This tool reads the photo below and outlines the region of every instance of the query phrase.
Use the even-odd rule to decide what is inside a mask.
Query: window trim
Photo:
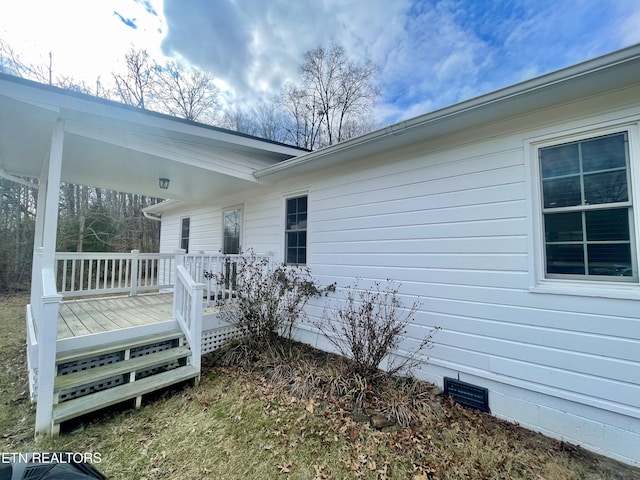
[[[528,202],[528,211],[531,216],[529,220],[529,288],[530,292],[603,297],[640,299],[640,281],[638,273],[640,269],[640,235],[638,230],[640,226],[640,135],[637,123],[611,123],[590,128],[575,129],[567,132],[544,135],[525,139],[524,144],[525,163],[529,195]],[[539,149],[608,135],[626,132],[628,143],[628,176],[629,202],[631,206],[630,231],[632,249],[631,253],[635,277],[630,280],[621,280],[617,278],[591,277],[580,275],[546,275],[545,231],[542,198],[542,181],[539,160]]]
[[[283,195],[283,200],[282,217],[283,221],[282,225],[283,239],[282,243],[283,253],[283,263],[293,265],[308,265],[309,261],[309,191],[300,191],[290,192]],[[294,199],[306,196],[307,200],[307,224],[304,230],[307,234],[305,248],[305,263],[288,263],[287,260],[287,204],[288,200]]]

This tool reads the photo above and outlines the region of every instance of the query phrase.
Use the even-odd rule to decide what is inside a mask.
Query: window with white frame
[[[285,260],[287,264],[306,264],[307,230],[307,195],[286,199],[285,230]]]
[[[539,148],[538,153],[542,206],[545,273],[546,278],[558,278],[621,281],[637,281],[637,270],[629,157],[628,132],[620,132]]]

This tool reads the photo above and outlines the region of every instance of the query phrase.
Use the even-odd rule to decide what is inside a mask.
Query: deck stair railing
[[[200,371],[201,359],[202,313],[203,304],[202,300],[203,296],[204,285],[200,283],[196,283],[183,265],[178,265],[176,269],[176,275],[173,302],[173,314],[174,318],[178,323],[186,338],[191,350],[191,364]]]

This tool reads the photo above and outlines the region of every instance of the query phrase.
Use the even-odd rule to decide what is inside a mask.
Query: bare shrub
[[[345,288],[344,301],[336,303],[333,308],[326,308],[322,320],[314,323],[342,355],[352,360],[354,372],[371,379],[376,373],[382,361],[396,352],[409,324],[420,306],[417,300],[408,309],[404,308],[399,297],[398,287],[393,280],[388,280],[383,284],[376,281],[372,289],[359,289],[358,282]],[[390,362],[387,371],[393,375],[416,364],[417,355],[422,349],[430,347],[433,336],[439,328],[435,326],[419,344],[415,350],[403,355],[402,359],[396,362]]]
[[[224,306],[221,311],[221,318],[237,326],[245,333],[245,341],[255,346],[269,344],[279,335],[291,340],[294,326],[305,317],[304,307],[310,298],[322,296],[336,286],[322,287],[313,279],[307,267],[282,264],[272,267],[268,258],[260,258],[251,253],[239,258],[235,280],[236,293],[234,301]]]

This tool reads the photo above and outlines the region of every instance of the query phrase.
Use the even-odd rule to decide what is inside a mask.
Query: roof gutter
[[[162,217],[162,212],[166,209],[180,204],[178,200],[168,199],[141,209],[145,218],[156,221],[161,221]]]
[[[148,212],[144,209],[142,209],[142,212],[145,218],[155,221],[161,221],[162,219],[160,214],[155,215],[150,212]]]
[[[3,169],[5,168],[0,167],[0,176],[6,179],[26,186],[30,188],[38,189],[39,185],[38,183],[26,180],[20,177],[15,176],[10,174]]]

